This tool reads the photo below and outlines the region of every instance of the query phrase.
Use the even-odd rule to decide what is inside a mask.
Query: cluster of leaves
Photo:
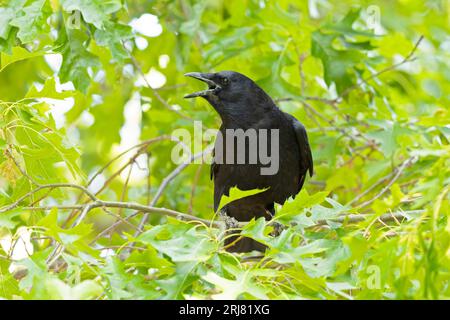
[[[55,299],[221,299],[349,299],[450,298],[450,229],[449,212],[450,152],[450,75],[448,11],[442,1],[376,1],[376,27],[367,4],[353,1],[282,1],[106,0],[0,0],[0,298]],[[268,246],[263,258],[227,253],[221,245],[225,232],[213,223],[212,192],[208,165],[196,164],[178,166],[171,161],[171,133],[180,127],[194,132],[193,120],[202,120],[204,128],[218,128],[219,119],[204,101],[183,101],[183,95],[196,89],[186,87],[184,72],[223,70],[240,71],[258,82],[278,103],[282,109],[296,116],[307,127],[313,152],[316,173],[296,198],[277,208],[275,219],[286,227],[279,237],[271,237],[272,226],[261,219],[247,223],[241,233]],[[163,210],[145,213],[120,205],[134,202],[153,208],[165,207],[197,217],[199,221],[181,221],[174,210],[169,218]]]

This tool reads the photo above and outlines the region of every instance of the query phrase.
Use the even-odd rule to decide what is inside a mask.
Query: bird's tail
[[[227,238],[224,242],[224,246],[228,252],[242,253],[246,252],[257,251],[264,252],[267,247],[263,244],[262,244],[251,238],[243,237],[238,234],[240,232],[233,232],[237,234],[236,236],[231,236]]]

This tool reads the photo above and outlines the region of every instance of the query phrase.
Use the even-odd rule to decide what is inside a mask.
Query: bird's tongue
[[[211,78],[211,74],[194,72],[192,72],[185,74],[185,75],[196,79],[204,82],[208,85],[209,89],[197,92],[184,96],[184,98],[188,98],[203,97],[213,94],[216,94],[221,88],[219,85],[214,82]]]

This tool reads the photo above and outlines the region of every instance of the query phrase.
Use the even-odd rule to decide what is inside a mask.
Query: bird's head
[[[231,71],[222,71],[215,73],[205,73],[193,72],[185,74],[186,76],[194,78],[204,82],[208,85],[208,89],[190,94],[186,95],[185,98],[203,97],[222,115],[232,111],[241,112],[245,110],[236,110],[236,109],[251,105],[255,106],[260,105],[260,101],[272,101],[268,95],[253,81],[249,78],[237,72]]]

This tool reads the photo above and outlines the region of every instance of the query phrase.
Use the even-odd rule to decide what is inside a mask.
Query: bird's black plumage
[[[205,81],[209,89],[189,95],[185,97],[203,97],[211,104],[221,117],[222,124],[219,130],[223,137],[223,144],[218,144],[216,139],[214,161],[211,167],[211,177],[214,181],[214,207],[217,211],[221,196],[229,194],[230,188],[236,187],[242,190],[247,190],[269,188],[264,192],[229,203],[224,209],[226,215],[234,218],[239,221],[247,221],[254,217],[264,217],[269,220],[274,213],[274,203],[283,204],[288,197],[293,197],[301,190],[308,172],[311,177],[313,173],[313,163],[311,151],[306,131],[303,125],[291,115],[281,111],[267,93],[249,78],[239,73],[231,71],[224,71],[216,73],[190,73],[186,75]],[[268,166],[260,161],[252,164],[248,162],[251,151],[248,139],[245,144],[245,164],[229,163],[219,163],[217,156],[222,151],[223,156],[230,152],[226,145],[226,140],[231,138],[226,134],[226,129],[255,129],[260,139],[259,129],[278,129],[279,137],[279,169],[274,175],[261,175],[261,168]],[[250,239],[243,239],[230,246],[230,251],[243,252],[254,250],[263,250],[264,246]],[[225,242],[230,244],[237,238],[232,238]],[[268,148],[270,150],[270,142]]]

